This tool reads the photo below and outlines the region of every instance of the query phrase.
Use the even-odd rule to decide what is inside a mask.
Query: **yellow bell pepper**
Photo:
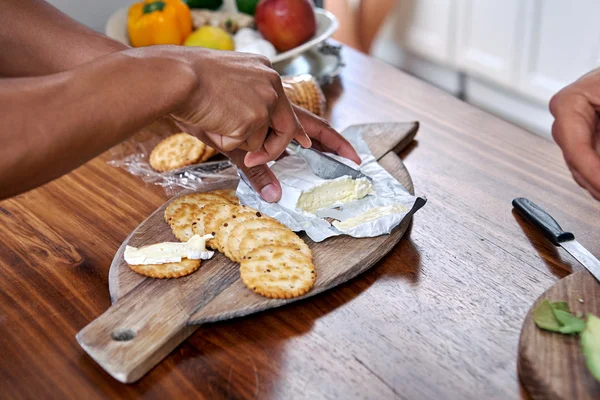
[[[192,30],[192,25],[191,14],[188,6],[181,0],[146,0],[131,5],[128,12],[128,32],[130,41],[133,47],[138,47],[165,44],[181,45]]]

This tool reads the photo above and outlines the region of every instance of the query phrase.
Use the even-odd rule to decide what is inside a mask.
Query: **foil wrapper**
[[[362,136],[360,126],[353,126],[343,132],[344,137],[351,142],[362,161],[360,167],[351,161],[333,154],[329,155],[346,164],[359,169],[366,175],[371,178],[375,194],[349,203],[320,210],[312,214],[296,208],[296,203],[301,193],[324,181],[313,174],[311,169],[301,157],[296,155],[289,155],[268,165],[280,181],[283,190],[282,199],[276,203],[264,202],[249,184],[247,179],[240,170],[240,182],[237,188],[237,194],[241,203],[257,209],[261,212],[277,219],[295,232],[305,231],[313,241],[320,242],[330,237],[341,235],[347,235],[358,238],[373,237],[387,234],[422,207],[426,202],[426,198],[411,195],[401,183],[379,165]],[[344,221],[376,207],[390,206],[402,204],[400,212],[365,222],[345,230],[339,230],[324,218]]]

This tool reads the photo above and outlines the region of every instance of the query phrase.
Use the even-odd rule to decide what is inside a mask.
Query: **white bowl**
[[[317,25],[317,29],[313,38],[297,47],[287,51],[278,54],[270,60],[273,63],[278,63],[283,61],[287,61],[310,49],[323,42],[330,37],[331,37],[338,27],[338,22],[336,18],[332,13],[320,8],[315,8],[315,13]],[[128,38],[127,27],[127,21],[128,7],[124,7],[119,9],[110,16],[105,27],[105,32],[107,36],[111,38],[127,45],[131,45]]]

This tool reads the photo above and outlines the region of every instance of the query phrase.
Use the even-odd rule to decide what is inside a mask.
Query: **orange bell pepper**
[[[138,47],[165,44],[181,45],[192,30],[192,22],[191,15],[188,5],[181,0],[146,0],[130,5],[128,13],[128,23],[127,23],[129,39],[133,47]]]

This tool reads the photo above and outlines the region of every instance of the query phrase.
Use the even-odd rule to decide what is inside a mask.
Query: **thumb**
[[[267,165],[263,164],[251,167],[247,167],[244,162],[246,152],[238,149],[231,152],[227,152],[226,154],[238,167],[246,176],[257,193],[266,201],[270,203],[279,201],[281,197],[282,191],[280,184],[273,172],[269,169]]]

